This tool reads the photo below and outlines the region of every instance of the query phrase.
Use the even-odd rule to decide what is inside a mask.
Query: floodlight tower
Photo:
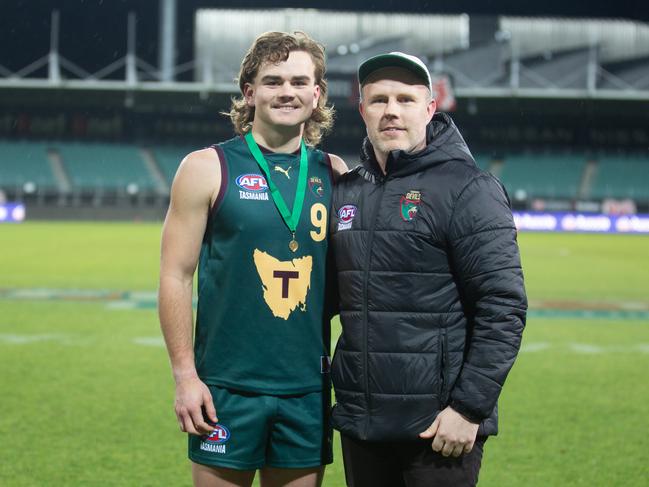
[[[61,74],[60,69],[58,48],[59,34],[59,10],[53,10],[51,17],[50,48],[50,51],[48,57],[49,62],[48,71],[48,78],[51,84],[58,84],[61,80]]]
[[[174,71],[176,44],[177,6],[176,0],[160,0],[159,5],[159,59],[160,81],[167,82],[174,82]]]

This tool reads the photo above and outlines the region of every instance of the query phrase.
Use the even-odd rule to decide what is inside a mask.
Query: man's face
[[[268,62],[262,64],[253,83],[244,84],[244,94],[248,105],[255,108],[255,124],[260,125],[268,125],[290,127],[298,126],[308,120],[317,105],[320,94],[320,88],[315,82],[315,67],[310,55],[303,51],[292,51],[286,61],[275,64]]]
[[[427,87],[423,81],[405,69],[397,68],[385,68],[372,73],[362,88],[362,98],[359,109],[366,126],[368,136],[379,160],[386,157],[391,150],[403,150],[407,152],[413,152],[423,149],[426,144],[426,126],[430,121],[435,111],[435,104]]]

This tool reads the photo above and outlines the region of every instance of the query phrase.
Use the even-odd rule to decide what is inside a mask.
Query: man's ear
[[[432,119],[436,111],[436,103],[435,99],[431,99],[431,100],[427,107],[428,117],[428,121],[429,123]]]
[[[316,84],[314,90],[313,109],[316,109],[318,104],[321,93],[320,85]]]
[[[252,107],[256,106],[254,104],[254,89],[251,83],[245,83],[243,88],[243,92],[244,98],[248,106]]]

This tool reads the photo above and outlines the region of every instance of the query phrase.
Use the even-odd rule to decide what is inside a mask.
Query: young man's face
[[[254,121],[256,125],[269,125],[289,127],[299,126],[308,120],[317,105],[320,94],[320,88],[315,81],[315,66],[310,55],[303,51],[291,51],[286,61],[275,64],[268,62],[262,64],[253,83],[247,83],[244,87],[244,95],[249,106],[255,107],[255,116]]]
[[[362,98],[359,108],[367,129],[368,136],[379,159],[393,150],[403,150],[407,152],[413,152],[423,149],[426,144],[426,126],[430,121],[435,111],[435,103],[426,85],[418,78],[408,71],[400,68],[384,68],[371,75],[362,88]]]

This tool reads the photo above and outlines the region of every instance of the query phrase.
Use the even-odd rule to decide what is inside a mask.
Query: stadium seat
[[[155,182],[145,165],[143,160],[135,146],[116,144],[58,143],[57,145],[62,161],[73,187],[82,190],[103,189],[119,191],[124,191],[129,185],[134,184],[141,190],[152,190],[155,186]]]
[[[165,146],[159,146],[152,149],[152,152],[156,162],[161,172],[170,187],[178,167],[183,158],[189,153],[200,148],[200,147]]]
[[[511,196],[515,196],[517,192],[524,191],[528,198],[551,198],[574,199],[578,197],[579,190],[586,159],[584,155],[547,154],[519,154],[507,156],[500,175],[501,180]]]
[[[37,189],[57,189],[57,183],[47,156],[47,144],[43,143],[21,141],[17,142],[0,141],[0,187],[7,189],[21,188],[27,183],[34,183]]]
[[[588,196],[595,199],[612,198],[629,198],[639,201],[649,201],[649,157],[643,156],[602,155],[598,158],[596,175]]]

